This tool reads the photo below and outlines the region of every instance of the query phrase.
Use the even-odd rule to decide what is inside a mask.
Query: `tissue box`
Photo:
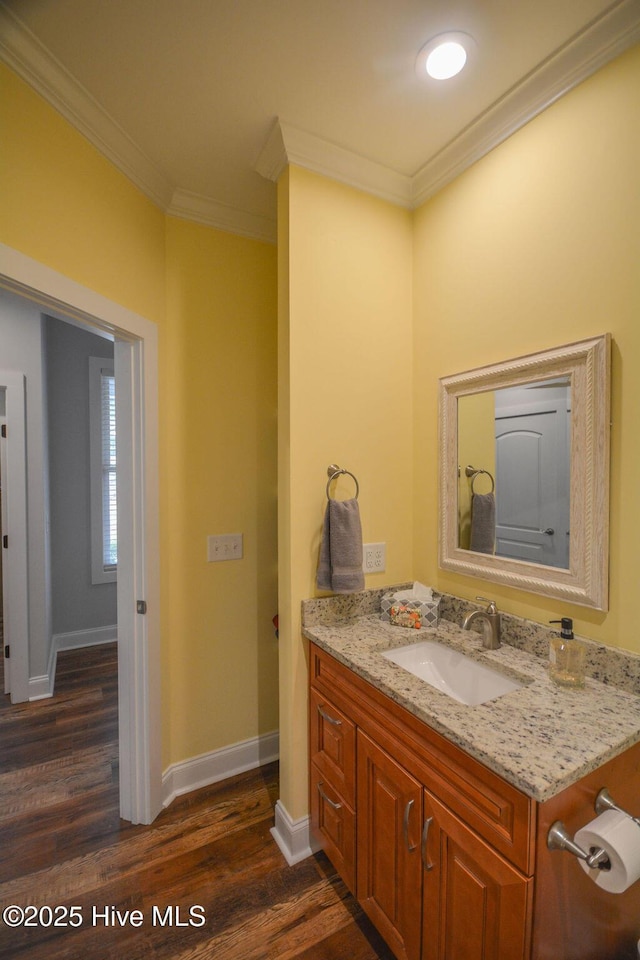
[[[439,620],[439,609],[440,597],[435,597],[430,601],[410,600],[406,599],[400,600],[395,597],[393,593],[384,594],[381,601],[382,619],[396,625],[418,629],[422,627],[436,627]]]

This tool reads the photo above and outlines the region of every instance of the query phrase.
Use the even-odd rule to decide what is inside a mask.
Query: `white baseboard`
[[[28,697],[29,701],[35,701],[41,699],[52,697],[54,684],[54,671],[41,676],[35,677],[30,677],[28,681]]]
[[[307,858],[317,851],[319,847],[312,838],[310,830],[310,819],[308,815],[294,821],[280,800],[277,800],[275,810],[275,825],[271,830],[272,835],[288,863],[291,866]]]
[[[51,639],[50,655],[46,675],[30,678],[28,684],[29,700],[32,701],[53,696],[57,659],[57,655],[59,651],[92,646],[117,641],[117,625],[109,625],[102,627],[75,631],[53,635]]]
[[[167,768],[162,777],[162,787],[163,807],[167,806],[177,797],[185,793],[274,761],[279,758],[279,734],[277,730],[267,734],[247,740],[176,763]]]
[[[52,648],[55,652],[73,649],[77,647],[85,647],[112,642],[117,640],[117,624],[58,634],[54,634],[52,638]]]

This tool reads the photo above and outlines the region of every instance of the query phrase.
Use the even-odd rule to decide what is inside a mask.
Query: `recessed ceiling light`
[[[448,79],[456,75],[463,69],[474,49],[475,43],[470,35],[460,32],[449,32],[435,37],[426,44],[419,52],[416,63],[416,69],[419,76],[424,77],[425,75],[438,80]]]

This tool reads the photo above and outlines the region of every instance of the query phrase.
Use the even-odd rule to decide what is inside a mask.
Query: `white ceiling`
[[[3,59],[50,101],[164,210],[265,239],[274,239],[275,193],[273,181],[285,161],[301,163],[411,207],[420,202],[545,106],[640,37],[639,0],[444,0],[5,0],[0,3],[0,53]],[[438,83],[417,78],[414,61],[421,46],[437,33],[456,29],[473,35],[478,48],[467,70],[452,81]]]

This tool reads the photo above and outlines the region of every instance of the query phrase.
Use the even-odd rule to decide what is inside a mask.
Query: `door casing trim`
[[[0,243],[0,286],[38,303],[47,313],[115,338],[116,381],[122,384],[117,427],[127,454],[122,465],[121,497],[119,489],[119,568],[125,572],[118,580],[120,799],[120,817],[135,823],[150,823],[162,808],[160,670],[159,499],[158,482],[158,331],[154,323],[10,247]],[[146,614],[136,613],[137,600],[146,600]]]

